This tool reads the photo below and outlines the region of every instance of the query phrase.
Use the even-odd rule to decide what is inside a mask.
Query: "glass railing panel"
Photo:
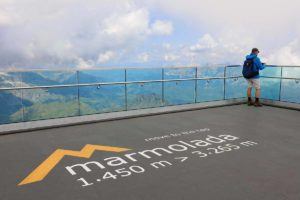
[[[134,81],[140,81],[157,80],[161,80],[162,78],[162,69],[160,68],[147,68],[145,69],[127,69],[126,72],[127,82]]]
[[[261,76],[272,77],[276,77],[280,78],[281,76],[281,67],[273,66],[266,66],[262,71],[261,69],[260,74]]]
[[[94,83],[98,83],[117,82],[124,82],[125,80],[125,70],[123,69],[113,69],[111,70],[105,69],[101,70],[83,70],[78,72],[78,77],[80,85],[81,84]]]
[[[224,68],[226,67],[222,66],[214,66],[210,67],[198,67],[197,70],[197,77],[200,78],[217,77],[224,77]]]
[[[184,79],[195,78],[197,73],[197,78],[223,77],[224,73],[224,67],[217,67],[179,68],[174,68],[120,69],[87,70],[79,71],[36,71],[14,72],[0,72],[0,124],[11,123],[15,122],[48,119],[81,115],[112,112],[118,111],[166,106],[175,105],[188,104],[196,102],[204,102],[224,99],[224,79],[195,80],[175,81],[167,81],[173,79]],[[287,67],[267,66],[261,73],[261,97],[265,99],[278,100],[287,102],[300,103],[300,67]],[[105,83],[112,82],[124,82],[126,77],[128,82],[135,81],[140,81],[159,80],[163,78],[167,82],[141,83],[130,83],[125,86],[125,84],[81,86],[41,89],[36,88],[32,89],[1,91],[1,88],[10,88],[26,86],[47,86],[73,84],[82,83],[94,83],[101,82]],[[243,77],[236,78],[225,79],[225,99],[240,98],[246,97],[247,82]],[[242,66],[228,66],[226,69],[226,76],[242,76]],[[251,93],[254,97],[254,88]]]
[[[227,66],[226,69],[226,77],[241,76],[242,76],[242,66]]]
[[[197,102],[203,102],[210,101],[223,100],[224,98],[224,79],[209,79],[207,80],[198,80],[197,83]]]
[[[246,97],[247,83],[245,79],[241,77],[242,78],[232,78],[226,79],[226,88],[225,99],[240,98]]]
[[[0,89],[0,100],[1,104],[0,109],[0,124],[12,123],[17,122],[21,122],[22,120],[22,103],[26,105],[30,105],[30,102],[28,101],[27,100],[22,102],[21,95],[22,97],[21,91],[19,90],[1,91]]]
[[[279,100],[280,86],[280,78],[260,78],[261,82],[261,98],[273,100]]]
[[[282,80],[281,97],[281,101],[283,101],[295,103],[300,103],[300,79],[296,80],[284,79]]]
[[[128,110],[135,109],[149,108],[154,107],[158,107],[163,106],[162,97],[162,83],[158,82],[154,83],[140,83],[128,84],[127,87],[127,100]]]
[[[174,79],[182,79],[195,78],[196,74],[196,68],[165,68],[164,71],[164,78],[165,80]]]
[[[110,112],[121,111],[125,110],[125,88],[124,84],[119,84],[115,85],[111,85],[91,86],[85,86],[79,87],[80,103],[80,114],[82,115],[102,113]]]
[[[171,105],[189,104],[195,102],[195,81],[172,81],[170,82],[165,82],[164,85],[164,101],[166,106]]]
[[[0,88],[10,88],[21,87],[22,85],[22,80],[21,73],[19,72],[0,72]]]
[[[24,106],[24,121],[31,121],[36,120],[58,118],[65,117],[69,117],[78,115],[79,110],[78,109],[78,101],[77,97],[78,92],[77,87],[69,87],[67,88],[61,88],[39,89],[27,89],[23,91],[23,97],[25,101],[29,101],[31,103]]]
[[[298,67],[283,67],[282,76],[284,78],[296,78],[300,79],[300,66]]]
[[[23,86],[49,86],[67,84],[77,84],[76,73],[75,71],[27,71],[21,73],[22,77]]]

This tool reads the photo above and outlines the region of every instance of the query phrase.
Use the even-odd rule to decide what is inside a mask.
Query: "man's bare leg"
[[[251,97],[252,88],[250,87],[248,87],[247,92],[247,97],[248,97],[252,98]]]
[[[260,98],[260,92],[261,94],[260,89],[256,89],[255,96],[256,98]]]
[[[262,105],[259,101],[261,91],[259,90],[261,89],[256,89],[255,94],[255,101],[254,105],[257,107],[261,107]]]
[[[249,107],[250,106],[254,104],[252,101],[251,96],[252,88],[250,87],[248,87],[247,91],[248,103]]]

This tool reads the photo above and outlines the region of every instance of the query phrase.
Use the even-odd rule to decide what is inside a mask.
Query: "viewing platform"
[[[179,200],[184,199],[204,199],[209,200],[222,199],[239,200],[243,199],[260,200],[300,200],[300,147],[300,67],[268,66],[261,74],[262,100],[264,107],[247,106],[245,96],[247,83],[241,75],[241,66],[211,67],[152,68],[135,68],[74,71],[51,71],[45,70],[4,72],[0,74],[0,135],[1,167],[0,200],[46,200],[85,199],[142,200],[165,199]]]

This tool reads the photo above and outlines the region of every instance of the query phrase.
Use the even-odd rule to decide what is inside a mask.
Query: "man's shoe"
[[[254,104],[255,107],[262,107],[263,105],[258,101],[257,100]]]
[[[252,101],[248,101],[247,105],[248,103],[248,106],[250,106],[254,105],[254,102]]]

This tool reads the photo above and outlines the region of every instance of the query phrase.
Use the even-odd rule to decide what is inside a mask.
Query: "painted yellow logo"
[[[131,149],[117,147],[107,146],[95,145],[87,144],[79,151],[66,150],[62,149],[58,149],[54,152],[43,162],[35,169],[23,180],[18,184],[19,186],[36,182],[41,181],[45,178],[58,163],[62,160],[64,156],[69,156],[85,158],[90,158],[94,152],[94,151],[99,150],[97,151],[118,152],[122,152],[130,150]]]

